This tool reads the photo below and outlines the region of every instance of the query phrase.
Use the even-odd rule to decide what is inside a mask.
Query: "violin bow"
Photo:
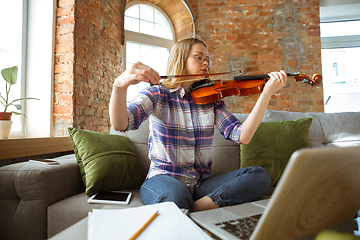
[[[240,73],[240,74],[242,73],[241,70],[236,70],[234,71],[218,73],[199,74],[182,75],[171,75],[165,76],[161,76],[160,75],[161,79],[173,78],[190,77],[204,77],[209,76],[224,75],[234,73]]]

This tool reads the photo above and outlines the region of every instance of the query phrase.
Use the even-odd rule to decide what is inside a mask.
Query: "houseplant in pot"
[[[9,107],[14,107],[18,110],[22,110],[22,106],[18,102],[22,100],[34,99],[38,100],[40,99],[34,98],[22,98],[16,99],[11,101],[9,98],[9,95],[11,88],[12,85],[16,84],[17,80],[18,72],[18,68],[19,67],[15,66],[14,67],[6,68],[1,71],[2,76],[6,82],[5,87],[5,93],[0,92],[0,101],[2,105],[3,111],[3,112],[0,112],[0,139],[3,138],[8,138],[9,136],[12,123],[11,118],[12,114],[21,115],[25,115],[21,113],[14,111],[9,111]],[[1,107],[0,110],[1,111]]]

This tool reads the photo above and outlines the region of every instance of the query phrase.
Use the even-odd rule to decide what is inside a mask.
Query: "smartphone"
[[[41,163],[49,165],[58,164],[59,164],[59,162],[55,160],[47,159],[32,159],[34,160],[29,160],[30,162]]]
[[[89,203],[94,203],[113,204],[129,204],[132,193],[130,192],[110,191],[108,192],[100,192],[91,196],[88,200]]]

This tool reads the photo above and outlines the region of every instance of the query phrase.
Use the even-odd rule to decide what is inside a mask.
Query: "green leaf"
[[[18,115],[24,115],[24,114],[12,111],[13,114]]]
[[[30,98],[26,97],[24,98],[16,99],[14,100],[10,103],[7,105],[15,105],[13,103],[17,101],[26,100],[41,100],[37,98]]]
[[[24,97],[26,98],[21,98],[13,100],[12,102],[24,100],[41,100],[37,98]]]
[[[19,110],[23,109],[21,108],[23,107],[19,104],[13,104],[13,106],[14,106]]]
[[[27,117],[27,115],[22,113],[12,111],[13,114],[18,115],[22,115],[26,117]]]
[[[15,67],[7,68],[3,69],[1,72],[2,75],[6,82],[7,82],[12,85],[12,84],[16,84],[17,80],[18,71],[18,67],[17,66],[13,66]]]

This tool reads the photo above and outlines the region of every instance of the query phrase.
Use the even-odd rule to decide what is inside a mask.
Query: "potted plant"
[[[21,98],[10,101],[9,99],[9,95],[11,88],[12,85],[16,84],[17,80],[18,72],[18,68],[19,67],[15,66],[14,67],[6,68],[1,71],[1,74],[6,82],[5,89],[5,95],[0,94],[0,101],[3,106],[4,110],[3,112],[0,112],[0,138],[8,138],[10,131],[12,122],[11,119],[12,114],[21,115],[27,116],[26,115],[21,113],[22,112],[8,111],[8,107],[14,106],[17,110],[21,110],[22,108],[21,104],[17,103],[18,101],[32,99],[40,100],[36,98]]]

